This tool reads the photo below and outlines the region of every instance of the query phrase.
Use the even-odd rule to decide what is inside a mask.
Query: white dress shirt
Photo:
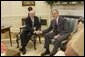
[[[31,18],[32,22],[32,26],[34,27],[34,18]]]
[[[57,26],[58,24],[59,16],[58,18],[57,16],[56,21]]]

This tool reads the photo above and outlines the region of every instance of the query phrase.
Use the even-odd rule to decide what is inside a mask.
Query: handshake
[[[42,34],[42,31],[38,30],[36,32],[36,30],[32,33],[37,34]]]

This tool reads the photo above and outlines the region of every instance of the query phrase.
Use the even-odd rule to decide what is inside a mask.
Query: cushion
[[[69,31],[72,32],[76,32],[77,30],[78,23],[78,19],[70,18],[65,18],[67,21],[66,25],[67,25]]]

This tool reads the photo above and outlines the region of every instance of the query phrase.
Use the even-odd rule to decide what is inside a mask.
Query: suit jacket
[[[28,16],[25,20],[25,25],[26,25],[24,29],[25,31],[32,32],[34,31],[32,25],[32,21],[30,17]],[[41,28],[41,22],[40,24],[39,20],[37,16],[34,16],[34,28],[35,26],[37,31],[38,30]]]
[[[67,29],[66,22],[67,22],[66,19],[62,18],[64,17],[59,16],[58,23],[58,25],[56,25],[56,19],[54,19],[52,20],[50,25],[49,28],[43,31],[43,34],[50,32],[52,29],[53,31],[53,32],[57,34],[60,33],[61,34],[68,33],[70,31]]]

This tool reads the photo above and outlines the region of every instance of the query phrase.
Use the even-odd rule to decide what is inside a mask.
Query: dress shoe
[[[52,56],[56,54],[52,54],[52,53],[48,56]]]
[[[50,56],[54,56],[57,52],[56,49],[54,52],[53,50],[50,54]]]
[[[23,49],[24,48],[20,48],[19,51],[22,51]]]
[[[42,53],[41,56],[43,56],[51,53],[49,52],[51,51],[46,51]]]
[[[26,49],[24,49],[21,51],[23,55],[26,54]]]

